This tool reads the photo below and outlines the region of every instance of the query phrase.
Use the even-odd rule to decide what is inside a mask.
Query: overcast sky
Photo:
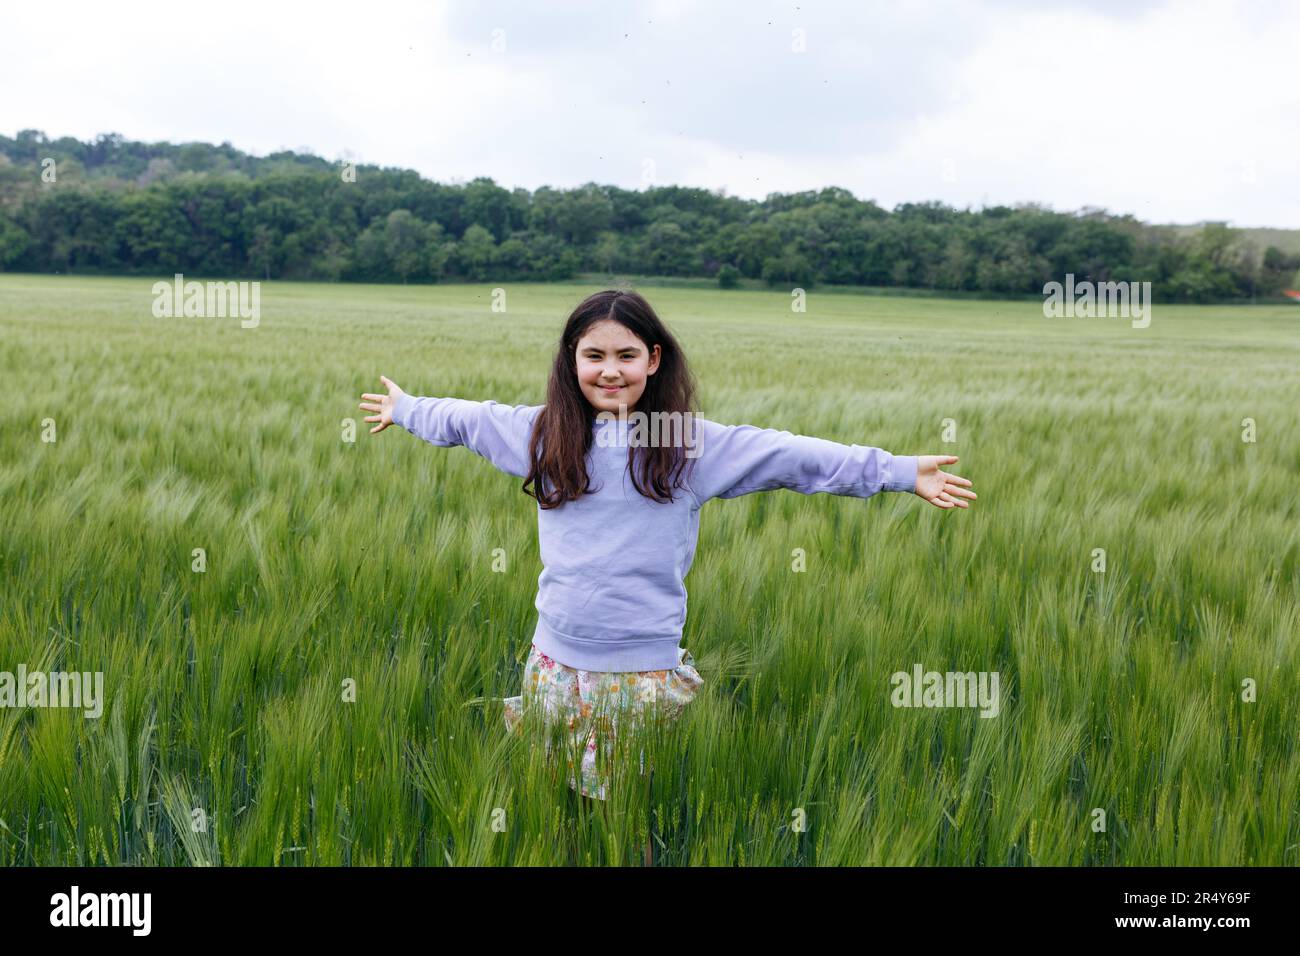
[[[551,0],[527,2],[124,2],[64,0],[58,4],[6,3],[4,52],[0,61],[0,133],[29,128],[87,139],[106,131],[135,139],[222,142],[260,155],[284,147],[416,170],[441,182],[485,175],[508,187],[684,184],[750,197],[836,185],[884,205],[938,199],[962,207],[1033,201],[1066,211],[1093,205],[1155,222],[1229,221],[1238,226],[1300,226],[1300,3],[1160,2],[836,2]]]

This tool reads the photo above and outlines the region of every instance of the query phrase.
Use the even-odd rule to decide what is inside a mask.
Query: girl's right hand
[[[977,495],[971,490],[972,482],[968,479],[942,471],[938,465],[955,463],[960,459],[952,455],[932,456],[918,456],[917,478],[914,493],[938,507],[947,510],[955,507],[968,508],[970,503],[962,499],[976,499]]]
[[[393,410],[397,400],[405,394],[402,389],[386,377],[381,375],[380,380],[388,389],[388,395],[382,395],[371,393],[363,393],[361,397],[365,400],[358,406],[363,410],[376,412],[377,414],[365,417],[364,422],[375,422],[379,423],[369,430],[372,435],[383,430],[393,423]]]

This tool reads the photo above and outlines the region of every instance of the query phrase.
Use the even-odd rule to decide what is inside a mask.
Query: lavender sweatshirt
[[[915,491],[918,458],[748,425],[722,425],[695,415],[695,441],[686,488],[674,491],[675,502],[661,504],[641,495],[632,484],[629,468],[628,421],[595,421],[595,437],[587,461],[593,491],[553,509],[538,508],[539,547],[543,565],[535,605],[539,615],[532,642],[552,659],[574,668],[597,671],[645,671],[677,668],[687,602],[685,579],[695,555],[700,507],[708,500],[782,488],[805,494],[825,493],[866,498],[882,491]],[[403,395],[394,406],[393,421],[414,435],[437,446],[466,446],[505,473],[522,478],[529,472],[528,445],[534,418],[542,407]],[[598,431],[614,428],[613,438]]]

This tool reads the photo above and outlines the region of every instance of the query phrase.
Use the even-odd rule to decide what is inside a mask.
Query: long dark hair
[[[687,421],[694,415],[695,384],[680,346],[644,297],[633,291],[606,290],[589,295],[573,310],[562,332],[548,384],[546,403],[537,416],[529,443],[530,470],[522,487],[544,509],[555,508],[592,490],[585,459],[593,443],[596,412],[579,386],[576,363],[576,346],[591,325],[605,319],[615,320],[637,336],[652,354],[656,344],[661,348],[657,370],[646,378],[644,391],[634,410],[638,412],[681,413]],[[681,486],[688,459],[681,442],[631,444],[635,463],[631,469],[633,483],[639,493],[658,502],[673,501],[673,489]]]

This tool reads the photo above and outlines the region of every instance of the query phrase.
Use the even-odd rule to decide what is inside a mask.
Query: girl
[[[581,781],[568,781],[585,796],[605,800],[608,779],[597,771],[596,738],[612,740],[618,716],[653,711],[674,717],[704,683],[689,653],[679,646],[688,603],[684,580],[694,558],[700,509],[706,501],[779,488],[867,498],[881,491],[912,492],[941,509],[966,508],[972,482],[939,469],[958,460],[956,456],[908,456],[748,425],[722,425],[694,415],[694,383],[681,348],[642,295],[609,289],[586,297],[568,318],[554,359],[544,406],[510,405],[453,398],[412,397],[381,375],[388,394],[362,394],[373,434],[395,423],[434,445],[468,447],[508,474],[525,479],[521,489],[537,500],[541,572],[535,604],[539,616],[524,671],[522,695],[505,701],[505,723],[512,732],[518,726],[524,703],[538,703],[546,721],[566,721],[582,746]]]

